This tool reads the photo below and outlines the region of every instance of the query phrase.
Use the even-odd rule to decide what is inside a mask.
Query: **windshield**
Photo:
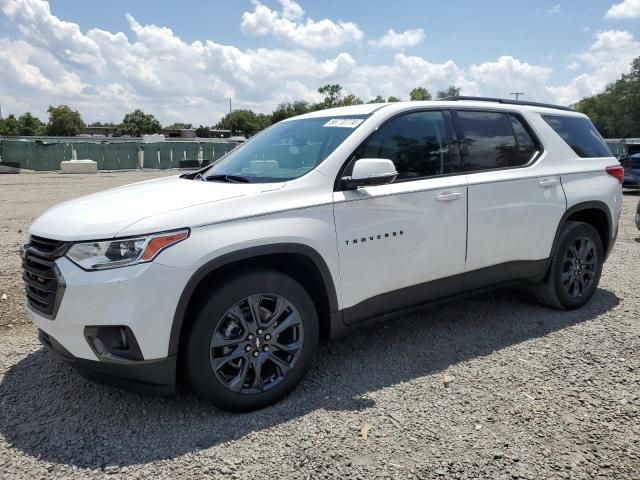
[[[251,139],[225,156],[204,173],[204,180],[223,178],[248,182],[278,182],[290,180],[300,177],[316,167],[323,161],[366,119],[369,115],[351,115],[353,116],[323,117],[284,121],[276,124]]]

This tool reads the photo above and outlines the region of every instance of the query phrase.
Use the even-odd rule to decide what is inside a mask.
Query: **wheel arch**
[[[303,244],[287,243],[252,247],[232,252],[216,258],[199,267],[189,280],[182,292],[175,311],[169,340],[168,355],[178,355],[188,326],[190,309],[197,306],[196,298],[199,291],[211,285],[234,266],[242,269],[261,268],[272,268],[289,275],[302,284],[311,296],[317,309],[320,322],[321,338],[328,338],[333,335],[333,331],[341,329],[341,318],[339,314],[337,293],[331,272],[321,255],[313,248]]]
[[[614,232],[613,218],[610,210],[606,203],[599,201],[589,201],[579,203],[567,209],[559,222],[545,272],[545,278],[548,273],[551,262],[557,246],[558,239],[564,227],[568,221],[580,221],[592,225],[598,232],[600,236],[605,254],[605,259],[609,254],[614,243],[612,236],[612,232]]]

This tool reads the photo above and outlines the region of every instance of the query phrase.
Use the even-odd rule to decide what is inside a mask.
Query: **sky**
[[[319,100],[318,87],[333,82],[366,101],[378,95],[407,99],[412,88],[422,85],[433,92],[456,84],[464,95],[509,97],[512,92],[524,92],[522,99],[568,105],[598,92],[629,69],[630,62],[640,54],[640,0],[547,0],[525,1],[501,0],[393,0],[248,0],[159,2],[150,0],[83,0],[0,0],[0,104],[3,114],[31,112],[46,120],[47,106],[65,104],[80,111],[85,121],[119,122],[126,113],[138,108],[153,114],[165,125],[175,122],[214,125],[228,111],[230,98],[234,109],[247,108],[268,114],[280,103],[301,99],[313,102]]]

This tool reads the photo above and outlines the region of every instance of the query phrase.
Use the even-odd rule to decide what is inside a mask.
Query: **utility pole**
[[[513,92],[509,94],[515,96],[515,99],[517,102],[520,96],[526,94],[523,92]]]

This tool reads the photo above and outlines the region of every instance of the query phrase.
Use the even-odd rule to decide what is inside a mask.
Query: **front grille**
[[[62,276],[54,262],[65,254],[69,247],[69,243],[35,236],[31,236],[23,251],[23,277],[29,307],[48,318],[55,318],[66,285]]]

